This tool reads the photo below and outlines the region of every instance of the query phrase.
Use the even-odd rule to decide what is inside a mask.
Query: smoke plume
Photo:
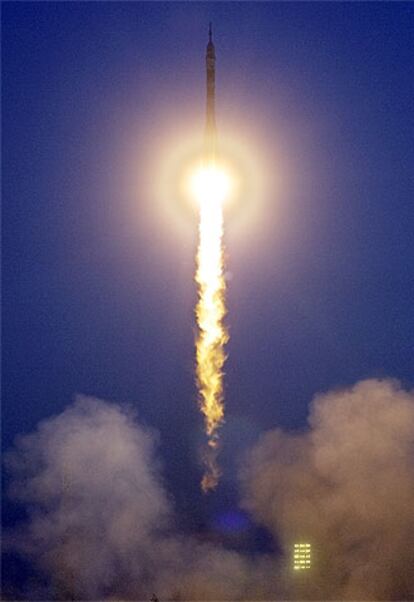
[[[137,424],[133,415],[128,409],[93,398],[78,397],[74,404],[60,415],[42,422],[35,433],[19,438],[14,451],[9,454],[7,464],[14,477],[10,494],[27,505],[30,514],[29,522],[10,538],[9,545],[27,557],[53,579],[52,590],[27,594],[36,599],[103,599],[115,596],[127,599],[149,599],[153,590],[165,599],[230,599],[241,596],[248,572],[245,560],[235,553],[205,544],[176,533],[171,503],[162,484],[158,463],[155,457],[155,435]]]
[[[317,396],[311,406],[308,432],[290,435],[277,430],[265,434],[252,453],[244,477],[246,495],[245,505],[259,521],[266,525],[288,551],[294,541],[306,540],[312,542],[314,562],[312,574],[293,583],[293,594],[302,597],[361,600],[366,599],[412,599],[414,594],[414,573],[410,550],[414,536],[414,394],[403,391],[395,381],[367,380],[359,383],[352,388]]]
[[[42,422],[34,434],[23,437],[17,442],[16,451],[9,456],[8,463],[15,476],[11,494],[34,507],[27,530],[17,543],[24,551],[55,577],[57,588],[80,590],[86,598],[106,591],[117,579],[121,584],[124,577],[133,570],[138,581],[145,582],[152,534],[168,527],[169,507],[166,495],[159,482],[157,468],[153,460],[154,437],[135,424],[131,415],[97,399],[79,397],[74,405],[58,416]],[[135,560],[137,554],[144,561],[137,564]]]
[[[12,477],[11,496],[25,504],[28,514],[26,523],[8,537],[8,547],[28,558],[53,584],[38,594],[30,592],[30,599],[115,599],[148,600],[154,590],[162,600],[311,599],[405,600],[414,598],[414,575],[411,550],[414,533],[414,395],[392,381],[367,380],[351,388],[317,396],[310,405],[309,428],[300,433],[287,434],[278,429],[265,433],[244,461],[241,479],[242,505],[259,524],[266,526],[283,552],[254,559],[177,532],[172,502],[164,487],[156,453],[157,435],[139,425],[130,409],[92,398],[80,397],[60,415],[43,421],[34,433],[20,437],[6,461]],[[291,570],[292,543],[301,539],[312,543],[312,569],[299,575]]]

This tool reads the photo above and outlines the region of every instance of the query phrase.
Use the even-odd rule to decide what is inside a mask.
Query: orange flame
[[[196,280],[198,287],[198,302],[195,310],[198,329],[198,335],[196,341],[196,371],[200,408],[204,416],[208,445],[204,456],[205,470],[201,485],[204,492],[214,489],[217,485],[221,474],[217,461],[219,446],[218,430],[224,421],[223,365],[226,359],[224,347],[229,337],[223,321],[226,314],[223,241],[223,202],[229,187],[229,181],[225,174],[211,164],[196,173],[193,180],[193,189],[199,202],[199,242],[197,256]]]

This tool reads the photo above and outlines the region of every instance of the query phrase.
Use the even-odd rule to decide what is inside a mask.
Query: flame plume
[[[203,413],[208,444],[204,455],[205,471],[201,484],[204,493],[216,488],[221,473],[217,461],[219,446],[218,430],[224,421],[223,366],[226,358],[224,347],[228,340],[228,333],[224,325],[224,318],[226,314],[225,297],[226,285],[224,275],[223,220],[223,201],[226,194],[227,184],[226,176],[211,163],[196,173],[193,184],[199,203],[199,240],[197,256],[197,266],[195,279],[198,286],[198,300],[195,311],[198,330],[196,341],[196,373],[200,408]]]

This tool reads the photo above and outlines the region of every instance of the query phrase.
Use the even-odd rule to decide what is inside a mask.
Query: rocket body
[[[215,49],[212,40],[212,30],[210,22],[209,33],[209,40],[206,51],[206,119],[205,142],[205,151],[207,160],[214,160],[216,153],[216,132],[215,109]]]

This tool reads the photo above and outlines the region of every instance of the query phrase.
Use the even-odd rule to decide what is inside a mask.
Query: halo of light
[[[195,198],[200,205],[208,202],[223,204],[228,200],[234,187],[234,182],[229,171],[224,168],[219,164],[213,163],[200,164],[191,170],[188,177],[188,186],[190,195]]]

